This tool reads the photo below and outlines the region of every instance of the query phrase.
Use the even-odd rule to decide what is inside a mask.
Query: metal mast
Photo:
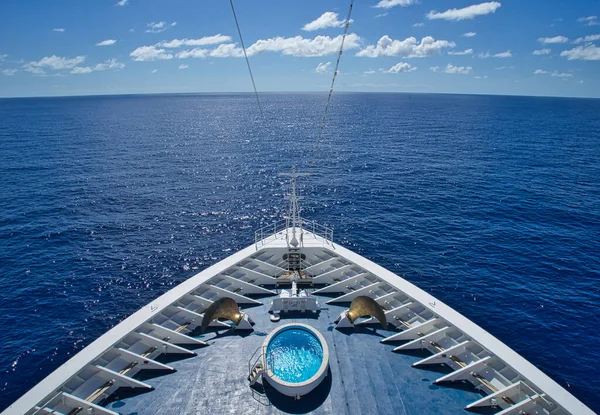
[[[303,197],[298,196],[296,182],[297,177],[308,176],[308,173],[297,173],[294,165],[290,173],[279,173],[279,176],[286,176],[291,178],[291,191],[290,195],[286,197],[290,202],[288,218],[288,221],[291,221],[292,233],[292,237],[290,242],[289,235],[289,225],[286,231],[286,238],[289,244],[296,248],[299,244],[298,240],[296,237],[296,228],[299,228],[301,234],[302,232],[302,221],[300,215],[300,210],[298,202]]]

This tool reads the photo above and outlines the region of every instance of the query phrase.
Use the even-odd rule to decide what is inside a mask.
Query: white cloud
[[[177,22],[175,21],[171,23],[170,26],[173,27],[177,25]]]
[[[460,9],[450,9],[443,12],[438,12],[434,10],[430,11],[427,15],[427,18],[431,20],[436,19],[440,19],[453,21],[457,21],[467,19],[472,19],[478,16],[494,13],[501,6],[500,2],[493,1],[470,6]]]
[[[124,63],[118,62],[116,58],[112,58],[102,63],[96,65],[92,67],[87,67],[75,66],[71,71],[72,74],[84,74],[96,71],[103,71],[111,69],[121,69],[125,67]]]
[[[257,41],[247,49],[248,56],[253,56],[265,52],[280,52],[284,55],[300,57],[315,57],[338,53],[340,44],[342,39],[342,34],[332,38],[328,36],[317,36],[312,39],[299,36],[288,38],[279,37],[266,39],[261,39]],[[355,49],[359,47],[360,36],[352,33],[347,35],[344,45],[344,49]],[[241,49],[237,49],[230,52],[235,56],[243,56]]]
[[[417,0],[381,0],[373,7],[380,8],[391,8],[396,6],[400,6],[404,7],[417,3]]]
[[[167,53],[165,49],[158,48],[155,46],[143,46],[139,47],[130,53],[130,56],[134,58],[134,60],[139,61],[144,61],[165,60],[172,59],[174,55]]]
[[[488,52],[483,53],[479,53],[477,56],[482,59],[485,59],[491,57],[491,55],[488,50]]]
[[[590,16],[586,17],[582,17],[576,20],[579,22],[583,23],[587,26],[593,26],[600,25],[600,24],[598,21],[598,17],[596,16]]]
[[[561,52],[560,56],[566,57],[570,60],[600,60],[600,48],[592,44],[588,44],[584,46],[579,46],[572,49]]]
[[[82,63],[86,60],[86,56],[79,56],[72,58],[60,57],[53,55],[54,56],[45,57],[38,61],[32,61],[23,65],[24,70],[31,73],[41,75],[45,75],[45,70],[48,69],[57,71],[67,69],[72,69]]]
[[[553,37],[544,37],[538,38],[538,41],[543,44],[551,44],[566,43],[570,40],[567,37],[563,36],[557,36]]]
[[[153,74],[159,71],[158,70],[158,69],[154,69],[150,72],[153,73]]]
[[[371,70],[364,71],[364,75],[368,75],[375,74],[376,72],[375,70],[369,69]]]
[[[17,71],[17,69],[2,69],[4,70],[0,71],[3,75],[8,76],[14,76]]]
[[[114,45],[116,42],[117,41],[112,39],[108,39],[97,43],[96,46],[107,46]]]
[[[284,55],[288,55],[302,57],[309,57],[324,56],[330,54],[338,53],[340,44],[342,39],[342,34],[333,38],[326,36],[317,36],[313,39],[306,39],[299,36],[291,38],[284,38],[280,37],[263,40],[259,40],[248,48],[248,55],[255,55],[264,52],[280,52]],[[355,49],[359,47],[359,36],[352,33],[346,36],[344,47],[346,49]]]
[[[170,41],[163,41],[151,46],[145,46],[139,47],[129,54],[137,61],[148,61],[173,59],[174,55],[166,49],[171,49],[180,48],[186,46],[196,46],[211,45],[231,41],[231,37],[220,34],[194,39],[174,39]],[[175,56],[180,59],[195,58],[205,58],[211,54],[211,50],[197,47],[191,49],[179,51]],[[233,44],[222,45],[212,51],[213,55],[218,57],[229,56],[243,56],[242,50]]]
[[[61,33],[66,31],[66,29],[62,28],[54,28],[53,31],[56,32],[61,32]]]
[[[9,56],[8,54],[0,54],[0,62],[2,62],[5,58]]]
[[[189,66],[186,64],[183,64],[179,65],[178,69],[183,70],[183,69],[187,69]]]
[[[413,26],[414,27],[423,27],[426,25],[422,22],[416,22],[418,23],[414,23]]]
[[[23,66],[23,69],[27,72],[31,73],[35,75],[42,75],[42,76],[46,75],[46,73],[44,69],[39,67],[25,66]]]
[[[374,17],[377,18],[384,17],[388,15],[388,12],[385,12],[383,13],[378,14]]]
[[[84,74],[96,71],[103,71],[111,69],[121,69],[126,66],[113,58],[93,66],[78,66],[86,60],[86,56],[80,56],[73,58],[68,58],[58,57],[53,55],[53,56],[43,58],[39,61],[30,62],[23,65],[24,70],[33,74],[45,76],[47,75],[46,70],[62,71],[70,69],[70,73],[75,74]]]
[[[168,25],[165,21],[161,21],[159,22],[152,22],[147,24],[147,28],[146,32],[149,33],[159,33],[164,31],[168,29]],[[174,22],[169,25],[170,26],[174,26],[178,23]]]
[[[573,77],[573,74],[569,73],[559,73],[556,71],[555,71],[549,75],[552,75],[550,76],[564,78]]]
[[[463,51],[449,51],[448,54],[451,55],[470,55],[473,53],[473,49],[467,49]]]
[[[207,36],[197,39],[174,39],[170,41],[164,41],[156,44],[157,47],[172,48],[178,48],[184,46],[201,46],[229,42],[233,39],[230,36],[218,34],[211,36]]]
[[[444,71],[445,73],[452,74],[463,74],[465,75],[470,73],[472,69],[473,68],[469,66],[463,67],[465,66],[455,66],[451,64],[448,64]]]
[[[288,38],[280,37],[265,39],[260,39],[246,49],[248,56],[254,56],[264,52],[280,52],[284,55],[300,57],[318,57],[338,53],[342,35],[333,38],[326,36],[317,36],[313,38],[304,38],[300,36]],[[191,39],[175,40],[168,42],[162,42],[155,45],[139,47],[129,54],[137,61],[149,61],[167,59],[171,59],[175,56],[164,48],[174,48],[186,45],[215,43],[225,40],[228,36],[217,35],[200,39]],[[177,58],[204,58],[208,56],[221,58],[232,57],[244,57],[242,48],[232,43],[224,43],[213,49],[196,48],[189,50],[184,50],[176,54]],[[345,42],[345,49],[355,49],[359,47],[359,37],[355,34],[347,34]]]
[[[231,57],[244,57],[243,50],[235,44],[221,44],[216,48],[211,51],[207,50],[205,51],[211,55],[209,56],[222,58]],[[202,52],[199,50],[197,51],[198,56],[191,56],[194,57],[203,57],[200,56]]]
[[[514,68],[516,67],[512,66],[503,66],[494,68],[496,70],[515,69]]]
[[[475,79],[486,79],[489,77],[487,76],[475,76]]]
[[[536,50],[532,51],[533,55],[547,55],[551,53],[551,50],[547,48],[543,48],[545,49]]]
[[[125,67],[124,63],[119,62],[114,58],[113,58],[103,62],[105,63],[98,64],[94,67],[94,71],[101,71],[111,69],[121,69]]]
[[[118,6],[122,6],[120,7],[127,5],[129,0],[120,0],[115,4]]]
[[[493,56],[497,58],[509,58],[513,56],[510,50],[507,50],[507,51],[499,53],[494,54]]]
[[[463,34],[460,36],[467,37],[472,37],[476,36],[476,32],[468,32]]]
[[[393,66],[389,69],[383,72],[392,73],[396,73],[411,72],[417,70],[417,67],[415,67],[405,62],[400,62]]]
[[[158,22],[152,22],[147,24],[148,30],[147,28],[146,32],[154,33],[158,33],[163,31],[166,30],[166,22],[162,21]]]
[[[538,70],[534,71],[534,75],[549,75],[553,77],[566,78],[574,77],[572,73],[560,73],[557,71],[550,72],[540,69],[536,69]]]
[[[577,38],[574,42],[576,44],[584,42],[592,42],[598,40],[600,40],[600,34],[595,34],[597,35],[589,35],[581,38]]]
[[[447,64],[446,68],[442,69],[438,66],[434,66],[429,68],[431,71],[436,72],[442,71],[442,72],[450,74],[464,74],[464,75],[468,74],[472,71],[472,67],[468,66],[464,67],[465,66],[455,66],[451,64]]]
[[[325,12],[319,17],[303,26],[301,30],[308,31],[313,31],[326,28],[333,27],[343,27],[346,22],[342,20],[338,20],[338,13],[330,12]]]
[[[73,74],[83,74],[92,72],[92,68],[90,67],[76,67],[71,70],[72,75]]]
[[[203,59],[210,55],[209,54],[210,50],[201,48],[195,48],[188,50],[184,50],[180,52],[177,53],[176,57],[179,59],[186,59],[190,58]]]
[[[316,67],[314,71],[317,73],[324,73],[328,72],[331,66],[332,62],[328,62],[324,63],[319,63],[317,67]]]
[[[444,48],[451,48],[455,47],[455,43],[447,40],[436,40],[430,36],[425,36],[419,43],[415,37],[409,37],[402,41],[391,39],[389,36],[385,35],[378,40],[377,45],[370,45],[358,52],[356,56],[368,57],[393,56],[399,56],[411,58],[430,56],[439,53]]]

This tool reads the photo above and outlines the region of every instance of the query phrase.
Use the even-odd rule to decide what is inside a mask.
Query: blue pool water
[[[179,282],[254,241],[254,230],[281,217],[287,208],[285,181],[276,175],[296,164],[301,172],[309,170],[326,94],[264,94],[265,119],[260,119],[253,95],[177,95],[22,99],[0,99],[0,410],[108,329]],[[311,176],[301,180],[303,216],[334,228],[336,241],[413,282],[456,309],[510,346],[595,410],[600,413],[600,357],[598,324],[600,317],[600,99],[404,94],[334,94],[328,122]]]
[[[321,366],[323,359],[323,349],[319,340],[315,335],[304,329],[291,327],[293,328],[284,329],[272,338],[267,348],[267,362],[269,367],[277,377],[284,381],[292,383],[298,383],[306,381],[313,377],[317,372]]]

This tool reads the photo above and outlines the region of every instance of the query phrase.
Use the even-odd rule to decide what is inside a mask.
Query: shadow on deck
[[[332,385],[332,375],[331,370],[328,369],[328,374],[318,386],[314,390],[297,400],[295,398],[286,396],[278,392],[265,381],[264,382],[264,391],[269,400],[274,407],[286,413],[293,414],[303,414],[311,412],[320,407],[325,401],[329,395]]]

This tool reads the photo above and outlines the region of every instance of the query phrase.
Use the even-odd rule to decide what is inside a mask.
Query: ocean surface
[[[140,307],[202,269],[254,242],[254,230],[283,216],[288,183],[276,174],[294,166],[313,175],[301,179],[303,216],[334,228],[335,240],[408,279],[463,313],[543,370],[591,408],[600,413],[600,100],[584,99],[416,94],[335,94],[321,144],[315,152],[317,132],[326,99],[325,94],[266,94],[261,97],[265,116],[261,119],[253,95],[189,95],[0,99],[0,411],[85,346]]]

